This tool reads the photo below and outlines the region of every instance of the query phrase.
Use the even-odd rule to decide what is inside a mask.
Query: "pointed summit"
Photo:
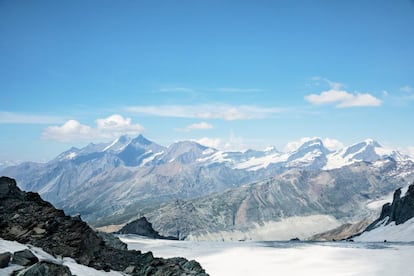
[[[136,144],[143,145],[147,146],[153,143],[153,142],[144,137],[141,133],[140,135],[135,138],[131,141],[132,144]]]
[[[119,152],[118,157],[123,161],[126,166],[135,166],[144,165],[154,160],[158,156],[164,152],[165,148],[147,139],[142,135],[140,135],[133,139]]]
[[[368,138],[363,141],[366,145],[369,145],[375,147],[382,147],[377,141],[371,138]]]
[[[116,139],[110,144],[103,149],[102,151],[120,152],[121,150],[127,146],[131,139],[126,135],[122,135]]]

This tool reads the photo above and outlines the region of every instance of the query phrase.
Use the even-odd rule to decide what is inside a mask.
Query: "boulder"
[[[123,250],[127,250],[127,244],[124,243],[117,237],[113,235],[115,234],[102,232],[100,231],[96,231],[96,234],[103,239],[106,245],[115,249]]]
[[[63,276],[72,276],[70,269],[66,266],[59,264],[47,261],[41,261],[17,273],[17,276],[58,276],[56,275]]]
[[[6,252],[4,253],[0,253],[0,269],[3,268],[7,267],[9,264],[12,254],[10,252]]]
[[[39,260],[30,250],[26,249],[23,250],[14,252],[12,260],[12,263],[23,266],[27,266],[32,265],[38,262]]]
[[[131,222],[127,224],[116,233],[121,234],[133,234],[147,237],[155,239],[167,239],[176,240],[179,238],[171,237],[166,237],[161,235],[156,231],[153,229],[152,224],[145,218],[147,217],[142,217],[138,219]]]

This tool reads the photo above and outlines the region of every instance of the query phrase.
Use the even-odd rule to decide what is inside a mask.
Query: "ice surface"
[[[414,244],[399,244],[381,243],[377,244],[361,243],[347,243],[343,242],[333,243],[285,242],[206,242],[153,240],[132,236],[121,236],[122,240],[127,243],[130,249],[137,249],[145,251],[152,250],[156,256],[168,257],[179,256],[197,260],[211,276],[232,275],[242,276],[253,275],[298,275],[339,276],[362,275],[366,276],[387,275],[414,275],[414,267],[409,265],[414,255]]]

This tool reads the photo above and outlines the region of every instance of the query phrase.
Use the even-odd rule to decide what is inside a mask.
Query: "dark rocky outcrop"
[[[17,273],[17,276],[57,276],[55,275],[64,276],[72,276],[72,274],[70,270],[67,266],[47,261],[41,261]]]
[[[39,260],[30,250],[26,249],[25,250],[14,252],[12,260],[12,263],[23,266],[27,266],[32,265],[38,262]]]
[[[105,271],[113,270],[122,271],[132,266],[135,272],[131,275],[207,275],[198,263],[181,258],[164,259],[154,257],[151,252],[143,253],[134,250],[130,251],[115,248],[107,245],[101,237],[83,221],[66,215],[62,210],[55,209],[50,203],[45,201],[36,193],[21,191],[17,186],[15,180],[7,177],[0,177],[0,237],[7,240],[14,240],[24,244],[32,244],[55,256],[71,257],[81,264]]]
[[[133,234],[147,237],[157,239],[164,239],[177,240],[177,238],[173,237],[167,237],[159,235],[159,233],[153,229],[152,224],[144,217],[142,217],[138,219],[131,222],[127,224],[116,233],[121,234]]]
[[[3,252],[5,253],[0,253],[0,269],[3,268],[7,267],[9,265],[11,258],[12,254],[9,252]]]
[[[115,249],[123,250],[127,250],[127,244],[123,243],[120,239],[116,237],[111,233],[107,233],[99,231],[96,231],[96,234],[103,239],[106,245]]]
[[[401,198],[401,188],[397,189],[394,193],[392,203],[387,203],[383,205],[380,217],[367,227],[365,231],[369,231],[378,227],[380,223],[385,221],[385,225],[386,225],[394,221],[396,225],[402,224],[408,220],[414,217],[414,183],[409,186],[408,190],[405,195]]]

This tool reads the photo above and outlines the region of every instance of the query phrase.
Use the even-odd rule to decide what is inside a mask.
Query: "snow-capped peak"
[[[123,135],[114,140],[112,143],[105,147],[102,151],[107,151],[118,152],[122,150],[129,144],[131,140],[127,135]]]
[[[366,162],[373,162],[390,157],[398,161],[406,159],[402,154],[397,151],[383,147],[382,145],[373,139],[369,138],[363,141],[344,148],[329,155],[327,165],[323,168],[328,169],[332,169],[337,168],[357,162],[365,161]]]

